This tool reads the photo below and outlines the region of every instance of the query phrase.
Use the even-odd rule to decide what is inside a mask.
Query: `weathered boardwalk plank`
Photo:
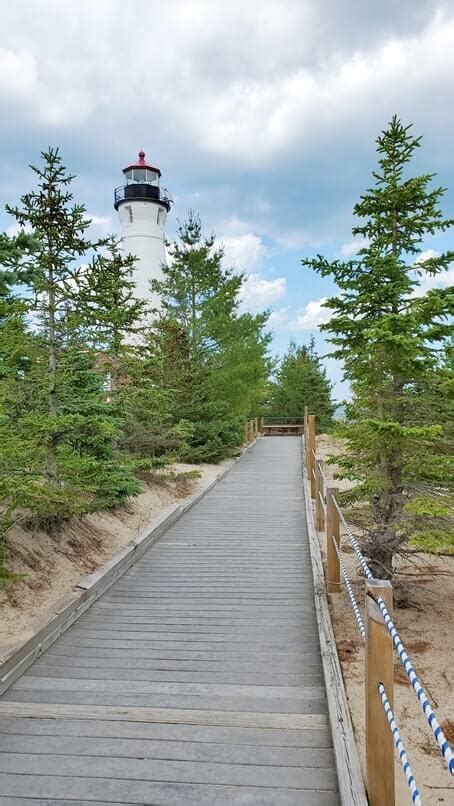
[[[314,607],[312,578],[301,481],[299,440],[277,437],[259,441],[205,497],[169,529],[162,539],[100,598],[3,696],[0,707],[0,806],[31,806],[160,804],[193,806],[339,806],[339,799]]]

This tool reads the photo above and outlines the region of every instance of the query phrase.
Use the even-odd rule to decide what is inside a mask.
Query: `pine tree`
[[[134,346],[146,326],[145,317],[147,309],[146,302],[135,297],[136,289],[132,275],[135,259],[132,255],[124,255],[115,236],[111,236],[107,241],[101,253],[94,258],[87,272],[82,276],[80,285],[78,313],[85,336],[97,350],[100,363],[105,359],[105,365],[109,373],[111,394],[118,391],[122,360],[134,351]]]
[[[437,365],[437,357],[449,330],[446,320],[452,298],[448,290],[434,289],[421,296],[415,295],[421,276],[435,276],[446,269],[454,258],[454,253],[448,252],[426,259],[419,258],[425,237],[447,230],[453,222],[444,218],[438,206],[445,188],[431,188],[432,174],[407,178],[405,170],[421,142],[395,116],[376,141],[380,167],[373,174],[375,185],[364,194],[353,210],[363,222],[354,227],[353,234],[367,239],[355,260],[329,262],[321,256],[302,262],[324,276],[333,276],[340,292],[325,303],[332,312],[332,319],[322,327],[330,333],[334,356],[342,360],[354,394],[353,404],[349,407],[350,421],[345,430],[348,452],[341,463],[348,476],[361,480],[356,490],[356,499],[369,499],[373,518],[367,550],[377,576],[391,577],[394,555],[413,533],[414,525],[405,517],[408,507],[429,496],[434,513],[449,477],[448,468],[449,458],[438,449],[442,428],[433,410],[429,416],[422,405],[415,409],[416,389],[426,390]]]
[[[104,379],[96,365],[96,353],[82,340],[80,316],[83,306],[81,284],[86,278],[86,258],[105,243],[94,243],[85,235],[90,222],[82,205],[73,205],[70,187],[73,177],[67,174],[57,150],[49,149],[43,155],[43,167],[32,168],[38,179],[37,189],[23,196],[21,207],[7,208],[20,224],[32,229],[33,248],[21,258],[14,280],[25,286],[20,305],[33,315],[31,325],[26,327],[23,316],[18,326],[27,344],[33,346],[33,354],[26,356],[30,366],[15,373],[14,386],[20,406],[10,406],[12,394],[3,398],[5,417],[0,450],[0,468],[3,473],[0,488],[0,497],[10,514],[22,510],[37,519],[57,520],[101,506],[111,506],[130,494],[137,494],[140,487],[130,467],[115,454],[121,423],[117,413],[108,403],[103,388]],[[13,342],[11,338],[6,345],[6,365],[13,360]]]
[[[276,380],[272,386],[270,406],[270,415],[288,418],[301,418],[304,414],[305,405],[312,412],[316,412],[317,418],[317,427],[320,432],[329,430],[332,425],[334,407],[331,398],[331,386],[327,378],[326,373],[315,351],[315,344],[313,338],[307,346],[297,346],[295,342],[291,341],[287,352],[283,358],[277,372]]]
[[[174,366],[171,354],[167,353],[165,361],[158,361],[159,372],[170,362],[170,377],[164,368],[165,383],[171,383],[179,418],[193,426],[187,458],[196,461],[217,461],[241,441],[242,422],[251,412],[251,407],[263,390],[268,371],[267,349],[270,337],[264,332],[268,315],[254,316],[238,313],[239,295],[246,277],[223,267],[223,248],[217,246],[214,234],[204,238],[199,217],[190,211],[187,221],[180,225],[177,239],[168,245],[171,265],[163,267],[163,279],[152,283],[152,290],[160,295],[162,302],[162,319],[155,327],[155,336],[160,329],[167,337],[157,340],[165,350],[171,349],[172,341],[167,338],[171,333],[176,340],[173,345],[177,350],[177,361]],[[177,366],[182,371],[177,375],[173,369]]]
[[[170,258],[169,265],[163,266],[163,281],[152,280],[152,291],[160,295],[164,317],[180,322],[188,336],[192,363],[203,360],[218,347],[212,332],[217,328],[219,330],[222,320],[227,320],[232,316],[237,304],[237,298],[245,278],[240,274],[236,275],[230,270],[225,270],[222,265],[223,248],[216,246],[215,234],[203,238],[200,218],[193,211],[189,211],[188,220],[179,225],[177,239],[167,243]]]
[[[22,487],[22,481],[12,473],[11,458],[16,462],[22,459],[22,444],[15,431],[15,421],[28,410],[31,400],[35,398],[39,387],[38,378],[35,373],[32,383],[33,368],[40,353],[40,347],[36,339],[27,331],[26,320],[27,304],[14,293],[14,286],[18,278],[18,267],[25,253],[29,252],[32,242],[29,235],[19,234],[16,238],[11,238],[5,234],[0,234],[0,503],[0,585],[14,579],[14,575],[6,567],[7,553],[5,542],[5,535],[21,515],[17,508],[17,486]]]
[[[19,279],[28,285],[34,296],[34,304],[31,308],[39,318],[41,336],[45,343],[48,359],[47,379],[48,383],[47,402],[49,425],[46,441],[47,449],[46,453],[47,475],[52,483],[59,485],[57,449],[59,439],[58,428],[53,421],[60,413],[57,382],[59,351],[65,336],[60,323],[77,295],[77,285],[81,270],[77,262],[96,246],[85,236],[90,223],[83,205],[71,204],[74,196],[69,189],[74,177],[67,173],[57,149],[50,148],[42,153],[43,167],[30,166],[37,179],[37,188],[21,197],[21,207],[6,206],[7,211],[14,216],[20,226],[31,228],[36,242],[34,250],[22,264],[22,272]]]
[[[187,453],[188,439],[193,433],[192,425],[185,420],[182,408],[192,382],[192,375],[189,364],[189,348],[185,335],[174,322],[167,320],[155,321],[153,328],[148,331],[144,344],[140,347],[140,354],[129,360],[128,367],[129,384],[121,390],[121,402],[125,420],[123,437],[121,443],[122,448],[136,458],[136,466],[141,471],[158,467]]]

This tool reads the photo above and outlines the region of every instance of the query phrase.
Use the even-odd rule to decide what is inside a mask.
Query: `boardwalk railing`
[[[247,443],[253,442],[256,438],[259,432],[258,417],[247,420],[244,426],[244,442]]]
[[[395,648],[450,773],[454,776],[454,754],[445,736],[392,620],[393,594],[390,581],[375,579],[361,551],[359,543],[343,512],[339,502],[339,490],[325,475],[322,462],[316,451],[315,415],[309,414],[306,406],[304,421],[304,454],[314,507],[316,529],[325,535],[327,559],[326,574],[326,586],[328,593],[340,593],[342,577],[360,635],[365,643],[365,680],[366,784],[370,806],[395,806],[394,753],[395,748],[408,785],[412,802],[417,806],[423,805],[399,731],[393,711],[393,648]],[[341,528],[354,552],[365,581],[365,597],[364,620],[342,558]]]
[[[263,436],[271,436],[275,435],[280,436],[286,435],[293,436],[297,436],[302,434],[304,430],[304,418],[296,417],[292,418],[286,417],[262,416],[260,419],[260,431]]]

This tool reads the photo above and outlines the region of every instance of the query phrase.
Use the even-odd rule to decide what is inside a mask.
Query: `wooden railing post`
[[[260,419],[260,433],[264,434],[263,433],[264,427],[264,422],[265,418],[262,416]]]
[[[327,591],[330,593],[337,593],[341,591],[340,580],[340,568],[339,559],[333,541],[334,539],[339,549],[340,544],[340,521],[338,512],[333,499],[338,498],[338,488],[327,482],[326,489],[326,508],[327,506],[326,519],[327,557]]]
[[[376,601],[379,596],[383,599],[391,616],[393,601],[391,582],[384,580],[366,580],[366,679],[365,683],[366,705],[366,751],[367,789],[370,806],[395,806],[394,748],[393,739],[382,703],[378,687],[380,682],[384,685],[391,707],[393,707],[393,642]]]
[[[321,502],[320,511],[320,531],[324,532],[326,527],[326,511],[325,513],[326,499],[325,482],[322,467],[322,463],[320,459],[318,461],[319,483],[319,491],[320,489],[319,501]]]
[[[248,423],[247,421],[244,425],[244,441],[246,444],[249,440],[249,434]]]
[[[323,532],[325,527],[325,522],[324,511],[322,501],[324,489],[323,479],[319,460],[316,456],[315,461],[315,520],[316,528],[319,532]]]
[[[308,460],[307,469],[311,487],[311,496],[313,500],[316,496],[316,484],[314,475],[315,471],[315,449],[316,445],[315,436],[315,415],[309,414],[307,420],[307,440]]]
[[[256,416],[254,419],[254,425],[255,437],[259,436],[258,435],[259,430],[258,423],[258,419]]]

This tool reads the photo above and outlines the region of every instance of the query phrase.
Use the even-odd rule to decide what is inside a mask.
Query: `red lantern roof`
[[[145,151],[141,150],[138,155],[138,160],[134,163],[129,165],[123,169],[124,173],[129,170],[133,168],[146,168],[157,173],[160,178],[161,172],[159,168],[153,166],[145,160]]]

